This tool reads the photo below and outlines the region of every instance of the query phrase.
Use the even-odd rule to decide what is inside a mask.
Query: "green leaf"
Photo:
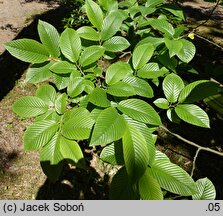
[[[144,200],[163,200],[163,194],[159,184],[155,178],[150,174],[150,170],[151,169],[147,168],[143,175],[139,180],[139,189],[140,197]]]
[[[169,22],[164,19],[151,19],[150,18],[149,23],[151,26],[159,31],[160,31],[168,35],[169,36],[173,36],[175,32],[174,28],[173,27]]]
[[[110,65],[106,71],[105,80],[108,85],[112,85],[118,82],[123,79],[126,75],[134,73],[133,72],[133,71],[128,63],[120,61],[119,61],[115,63]]]
[[[69,159],[73,161],[76,165],[78,162],[81,163],[84,158],[82,151],[80,147],[76,141],[65,139],[67,138],[61,137],[60,142],[60,150],[62,155],[65,159]]]
[[[60,151],[60,138],[61,138],[59,133],[56,133],[48,143],[41,149],[40,154],[40,160],[41,162],[45,161],[49,161],[51,165],[55,165],[59,163],[59,162],[63,160],[63,158]]]
[[[123,150],[123,146],[121,140],[120,140],[104,147],[100,155],[100,159],[107,163],[114,165],[124,165]]]
[[[216,193],[215,188],[212,182],[207,178],[204,178],[197,180],[196,183],[198,191],[198,193],[197,193],[192,196],[193,200],[215,200],[216,196]]]
[[[107,92],[108,94],[119,97],[125,97],[132,96],[136,94],[134,87],[133,88],[130,84],[120,81],[108,87]]]
[[[158,126],[159,125],[161,124],[161,121],[159,116],[152,106],[142,100],[138,99],[128,99],[120,102],[117,107],[119,110],[128,116],[138,121],[149,124]]]
[[[182,103],[193,103],[206,98],[210,96],[218,94],[219,88],[219,84],[206,80],[199,80],[189,84],[185,87],[184,87],[179,96],[179,102]]]
[[[86,11],[88,18],[92,24],[94,26],[99,30],[101,30],[103,21],[103,13],[99,5],[93,1],[91,0],[87,0],[85,1],[86,3]]]
[[[166,113],[169,120],[174,123],[178,124],[182,121],[181,120],[177,115],[175,111],[175,109],[171,108],[169,108]]]
[[[147,127],[147,125],[141,122],[137,121],[134,120],[125,115],[124,116],[125,120],[130,124],[134,126],[134,127],[140,131],[144,137],[146,141],[148,148],[148,152],[149,160],[148,164],[151,165],[153,162],[155,158],[156,153],[155,142],[156,141],[153,136],[152,132],[157,129],[155,128],[151,128]]]
[[[73,107],[72,109],[67,111],[64,115],[63,118],[64,122],[68,121],[69,120],[73,117],[78,116],[89,116],[89,111],[85,108],[77,107]]]
[[[162,0],[147,0],[146,4],[144,5],[147,7],[156,7],[164,3],[164,1]]]
[[[178,63],[177,59],[174,57],[170,58],[169,53],[167,50],[164,53],[160,54],[157,58],[158,60],[161,64],[175,73],[176,73],[176,70]]]
[[[169,109],[169,102],[164,98],[160,98],[156,99],[153,103],[158,107],[162,109]]]
[[[134,189],[133,185],[130,182],[130,180],[125,168],[125,166],[118,170],[118,171],[115,175],[112,180],[110,189],[109,194],[109,198],[112,200],[134,200],[138,199],[138,195]]]
[[[72,113],[69,118],[70,119],[66,120],[62,128],[62,135],[69,139],[81,140],[88,139],[90,135],[94,122],[94,121],[91,117],[89,112],[86,109],[82,108],[77,108],[81,111],[78,113]],[[78,111],[79,110],[75,111],[78,112]]]
[[[132,182],[136,181],[142,176],[146,169],[148,165],[149,161],[148,146],[144,137],[140,131],[135,127],[131,124],[128,124],[127,129],[126,128],[123,138],[122,136],[123,148],[123,152],[125,164],[127,172],[130,177]]]
[[[52,138],[56,133],[58,129],[59,125],[55,121],[51,120],[43,120],[41,121],[35,122],[33,125],[29,126],[25,132],[24,137],[24,146],[25,150],[34,150],[39,149],[46,145]]]
[[[184,21],[185,19],[183,11],[180,7],[175,4],[167,4],[165,5],[164,6],[163,4],[162,9],[164,9],[168,11],[174,15],[179,18],[179,19]]]
[[[141,40],[137,43],[136,47],[141,45],[146,44],[148,43],[153,44],[154,48],[156,48],[163,43],[164,43],[164,38],[154,37],[148,36],[150,37],[147,37]]]
[[[47,104],[49,106],[54,106],[54,103],[56,99],[56,91],[54,87],[48,84],[46,85],[44,85],[37,89],[36,94],[36,96],[43,100],[45,104]]]
[[[58,114],[62,114],[66,111],[67,99],[67,94],[63,93],[63,94],[58,95],[55,101],[55,109]]]
[[[84,80],[84,78],[82,77],[76,77],[72,79],[71,78],[67,88],[67,92],[70,97],[76,97],[81,94],[84,90],[85,86],[83,82]]]
[[[81,42],[80,38],[78,34],[75,30],[70,28],[66,28],[62,33],[60,39],[60,47],[62,52],[64,56],[72,62],[77,62],[77,59],[78,61],[81,50]]]
[[[70,74],[54,74],[54,82],[56,86],[58,89],[59,90],[61,90],[67,87],[69,83],[70,79]]]
[[[27,69],[26,76],[26,82],[28,82],[34,84],[46,81],[47,80],[52,76],[52,73],[49,68],[51,67],[53,63],[51,62],[46,62],[48,63],[40,64],[33,64],[32,66]]]
[[[150,168],[150,173],[158,182],[161,187],[166,190],[173,193],[178,194],[182,196],[190,196],[196,193],[197,191],[196,185],[195,183],[189,174],[184,170],[178,166],[172,163],[168,160],[163,159],[165,160],[158,160],[154,162],[151,169]]]
[[[103,21],[103,23],[101,33],[101,40],[103,41],[107,40],[116,34],[117,32],[120,28],[122,24],[123,19],[118,12],[119,11],[113,11],[107,15]]]
[[[165,43],[167,47],[169,50],[169,55],[171,59],[174,55],[177,55],[180,51],[182,49],[183,45],[181,40],[171,40],[167,38],[165,38]]]
[[[165,95],[168,101],[173,103],[177,101],[180,93],[184,87],[184,84],[182,79],[177,75],[173,73],[166,76],[163,81],[162,87]]]
[[[93,131],[90,143],[91,146],[94,146],[104,144],[108,144],[120,139],[123,135],[125,133],[126,125],[124,118],[119,114],[118,113],[116,109],[112,107],[108,108],[107,108],[100,113],[96,121]]]
[[[150,43],[146,44],[144,44],[136,47],[133,52],[133,56],[132,58],[134,70],[135,69],[137,70],[141,68],[149,61],[153,54],[154,50],[155,50],[153,45]]]
[[[49,110],[43,114],[40,115],[35,118],[35,122],[45,120],[49,120],[47,119],[52,120],[56,120],[54,119],[53,118],[53,117],[55,113],[55,111],[53,110]]]
[[[93,82],[89,80],[85,80],[83,81],[84,87],[84,91],[89,94],[91,94],[93,91],[95,87]]]
[[[94,41],[99,41],[99,33],[93,28],[89,26],[82,26],[84,27],[79,27],[81,28],[77,29],[77,32],[81,38],[83,38],[87,40]]]
[[[97,87],[91,92],[89,99],[90,102],[95,105],[101,107],[109,107],[111,104],[109,100],[107,98],[106,91],[104,89]]]
[[[43,100],[35,96],[25,96],[16,101],[13,105],[13,111],[18,115],[22,117],[27,118],[34,117],[42,114],[48,111],[48,107]]]
[[[197,126],[208,128],[210,128],[210,124],[208,116],[206,112],[201,109],[201,108],[196,105],[190,104],[180,104],[176,106],[175,111],[179,118],[180,118],[186,122]]]
[[[38,33],[41,41],[45,46],[51,55],[51,56],[55,57],[59,57],[60,55],[60,51],[59,44],[60,36],[58,32],[55,27],[48,23],[43,21],[39,20],[38,25]]]
[[[105,48],[101,46],[93,45],[94,46],[87,47],[82,53],[79,61],[82,66],[84,67],[91,64],[95,62],[102,57],[105,51]]]
[[[170,162],[170,160],[165,153],[162,152],[158,150],[156,150],[155,160],[157,161],[162,160],[168,160],[166,161]]]
[[[141,68],[137,71],[137,75],[142,78],[152,79],[156,79],[156,78],[164,76],[168,71],[166,68],[162,68],[160,69],[158,64],[156,63],[150,63],[146,64]]]
[[[6,42],[4,45],[7,51],[13,56],[17,58],[22,61],[30,63],[40,63],[48,61],[49,57],[49,55],[48,51],[45,47],[45,46],[38,42],[32,39],[18,39],[10,42]]]
[[[184,39],[182,39],[180,40],[183,45],[183,46],[180,51],[176,54],[180,60],[186,63],[188,63],[192,60],[195,55],[196,51],[196,49],[193,43]]]
[[[55,63],[50,67],[50,69],[51,71],[58,74],[65,74],[70,73],[76,70],[77,69],[75,65],[66,61],[60,61]]]
[[[105,10],[109,12],[113,10],[117,10],[118,8],[118,2],[115,0],[100,0],[98,1],[99,3]]]
[[[103,47],[107,50],[106,51],[116,52],[120,52],[126,49],[130,46],[130,44],[124,37],[118,36],[114,36],[103,43]]]
[[[134,76],[126,76],[123,80],[124,83],[128,83],[130,85],[134,88],[136,94],[143,97],[152,98],[154,96],[152,87],[144,80],[136,77]]]

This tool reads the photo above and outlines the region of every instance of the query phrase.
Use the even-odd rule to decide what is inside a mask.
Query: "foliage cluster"
[[[35,117],[34,123],[26,129],[24,136],[24,146],[26,150],[39,150],[41,163],[50,162],[51,166],[43,167],[44,171],[53,182],[59,176],[62,161],[67,160],[84,169],[86,168],[81,145],[86,142],[91,146],[104,146],[100,156],[101,160],[118,167],[118,171],[113,178],[110,189],[110,199],[163,199],[163,189],[182,196],[190,196],[194,199],[215,199],[215,188],[209,179],[205,178],[195,182],[189,174],[178,166],[172,163],[166,155],[157,150],[155,146],[156,140],[155,130],[162,124],[161,118],[157,110],[165,110],[170,121],[178,123],[182,121],[198,126],[208,128],[210,127],[208,115],[195,102],[216,94],[219,90],[218,84],[207,80],[199,80],[189,83],[181,78],[182,72],[190,72],[190,68],[185,67],[193,58],[196,51],[195,47],[184,32],[184,27],[180,26],[179,22],[184,20],[184,16],[177,6],[170,4],[166,4],[161,0],[147,0],[143,5],[134,0],[127,0],[119,2],[115,0],[98,0],[97,3],[91,0],[86,0],[83,8],[90,23],[75,30],[67,27],[61,34],[50,24],[40,20],[38,26],[40,42],[30,39],[19,39],[5,44],[6,49],[14,56],[23,61],[32,63],[26,74],[26,81],[33,84],[45,82],[37,90],[35,96],[27,96],[20,99],[13,105],[13,111],[23,118]],[[157,94],[159,88],[162,93]]]

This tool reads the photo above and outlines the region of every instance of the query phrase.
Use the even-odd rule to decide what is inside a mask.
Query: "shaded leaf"
[[[118,170],[118,171],[115,175],[112,180],[110,189],[109,194],[109,198],[112,200],[136,200],[138,197],[138,195],[134,189],[133,185],[130,182],[130,180],[125,168],[125,166]]]
[[[132,125],[140,131],[144,137],[146,141],[148,148],[148,152],[149,160],[148,164],[151,165],[153,162],[155,158],[156,152],[155,144],[155,140],[152,133],[157,129],[153,127],[151,128],[150,128],[145,124],[141,122],[134,120],[125,115],[124,116],[125,120],[130,124]]]
[[[199,80],[189,84],[185,87],[184,87],[179,96],[179,102],[182,103],[191,103],[196,102],[200,100],[204,99],[210,96],[218,94],[219,88],[219,84],[206,80]]]
[[[169,108],[166,113],[169,120],[174,123],[178,124],[182,121],[181,120],[178,116],[175,111],[175,109],[171,108]]]
[[[107,163],[114,165],[124,165],[123,150],[123,146],[121,141],[120,140],[104,147],[100,155],[100,159]]]
[[[131,181],[134,182],[136,181],[142,176],[146,169],[148,165],[149,161],[148,146],[144,137],[140,131],[135,127],[131,124],[128,124],[123,137],[122,136],[123,148],[123,152],[125,164],[127,172],[130,177]]]
[[[182,42],[180,41],[182,40],[171,40],[167,38],[165,38],[165,43],[167,47],[169,50],[169,55],[171,59],[174,55],[175,55],[179,53],[183,46]]]
[[[163,200],[163,193],[158,182],[157,181],[150,173],[150,168],[146,169],[146,170],[143,175],[139,180],[139,189],[140,197],[144,200]]]
[[[168,11],[174,15],[179,18],[179,19],[184,21],[185,19],[183,11],[180,7],[175,4],[167,4],[165,5],[164,6],[163,4],[162,9],[164,9]]]
[[[164,1],[162,0],[147,0],[146,4],[144,5],[147,7],[156,7],[164,3]]]

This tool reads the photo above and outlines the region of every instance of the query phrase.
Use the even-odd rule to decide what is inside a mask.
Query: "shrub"
[[[80,145],[87,143],[90,147],[103,146],[100,156],[101,160],[118,167],[118,171],[113,178],[110,189],[110,199],[163,199],[163,189],[182,196],[191,196],[195,199],[215,199],[215,190],[211,181],[205,178],[195,182],[189,174],[181,168],[171,162],[167,156],[155,149],[156,137],[154,131],[163,123],[157,110],[165,110],[170,121],[178,123],[182,121],[201,127],[209,128],[209,118],[205,111],[193,103],[215,94],[220,86],[207,80],[200,80],[189,83],[182,79],[182,66],[186,65],[192,60],[196,51],[195,47],[184,32],[184,27],[178,24],[184,20],[184,16],[181,10],[172,4],[164,4],[162,0],[149,0],[144,4],[139,4],[134,0],[128,0],[119,2],[115,0],[98,0],[98,4],[91,0],[85,0],[84,9],[91,25],[81,27],[76,30],[67,27],[61,34],[50,24],[40,20],[38,26],[38,31],[41,43],[31,39],[19,39],[5,44],[6,49],[14,56],[21,60],[32,64],[26,75],[26,81],[34,84],[45,82],[37,90],[35,96],[27,96],[20,99],[13,105],[13,111],[22,117],[27,118],[35,117],[34,123],[26,129],[24,136],[24,146],[26,150],[39,150],[41,163],[48,161],[51,166],[43,167],[45,172],[52,181],[56,181],[61,171],[60,166],[62,161],[67,160],[84,169],[86,166]]]

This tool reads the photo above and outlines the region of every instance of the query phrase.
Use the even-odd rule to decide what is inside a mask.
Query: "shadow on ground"
[[[47,179],[41,187],[40,187],[36,196],[36,200],[105,200],[109,198],[108,196],[109,184],[108,185],[109,179],[109,175],[104,175],[103,179],[96,171],[93,167],[90,167],[86,170],[78,168],[72,168],[67,165],[66,164],[63,168],[62,174],[57,182],[53,183]]]

